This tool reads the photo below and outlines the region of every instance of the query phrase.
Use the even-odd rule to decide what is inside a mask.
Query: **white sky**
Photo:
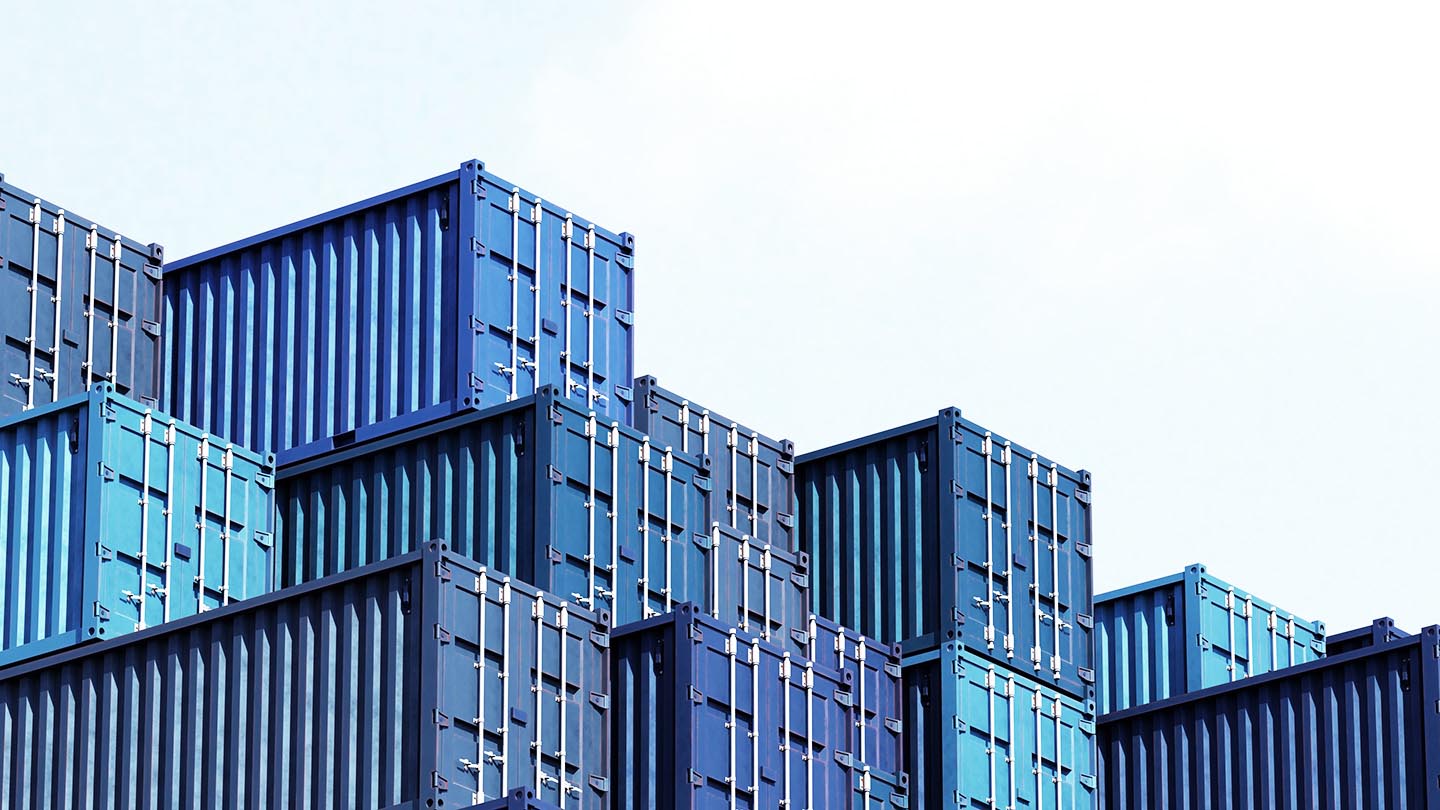
[[[236,4],[3,3],[0,16],[7,74],[0,86],[0,168],[10,181],[143,241],[161,241],[172,259],[450,169],[469,157],[593,220],[637,235],[639,370],[702,403],[810,450],[958,406],[972,419],[1095,477],[1097,586],[1104,590],[1206,561],[1214,573],[1339,631],[1388,613],[1412,630],[1440,619],[1440,501],[1437,349],[1440,345],[1440,116],[1435,7],[1417,4],[1076,5],[1015,11],[960,5],[830,3],[808,5],[452,3]]]

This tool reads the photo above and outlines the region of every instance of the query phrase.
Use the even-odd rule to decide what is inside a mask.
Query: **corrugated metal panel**
[[[907,754],[913,806],[936,810],[943,808],[1032,808],[1036,810],[1092,810],[1097,807],[1094,704],[1057,691],[1044,682],[1021,675],[951,641],[936,650],[905,658]]]
[[[107,381],[85,393],[0,421],[0,664],[11,663],[85,641],[108,638],[271,591],[274,584],[273,460],[206,436],[192,427],[117,394]]]
[[[1410,634],[1396,627],[1394,620],[1389,617],[1382,617],[1373,621],[1371,625],[1340,633],[1327,635],[1325,639],[1325,654],[1329,656],[1338,655],[1397,640],[1408,638]]]
[[[865,768],[847,748],[854,716],[850,676],[815,664],[706,617],[692,605],[683,605],[674,614],[618,629],[612,642],[612,681],[615,692],[615,773],[626,775],[616,783],[615,807],[629,809],[723,807],[862,808],[867,795],[859,792]]]
[[[604,626],[592,615],[520,585],[500,580],[430,544],[424,552],[0,671],[0,805],[9,808],[102,806],[119,809],[148,807],[353,808],[399,805],[460,806],[505,795],[500,783],[532,787],[537,797],[567,808],[607,809],[608,729]]]
[[[904,695],[899,645],[884,644],[812,614],[808,635],[809,647],[806,654],[815,663],[849,674],[854,707],[858,718],[853,726],[849,749],[859,760],[879,770],[896,774],[904,774],[903,715]]]
[[[1099,726],[1103,805],[1111,810],[1226,807],[1296,810],[1320,807],[1359,810],[1440,809],[1440,681],[1440,627],[1429,627],[1416,637],[1394,641],[1107,716]]]
[[[1323,623],[1302,619],[1211,575],[1203,565],[1196,564],[1175,575],[1096,597],[1097,703],[1103,714],[1317,659],[1325,654],[1325,632]]]
[[[953,407],[928,420],[799,457],[796,464],[801,548],[811,556],[814,612],[880,640],[901,643],[909,654],[952,640],[1056,685],[1074,695],[1085,694],[1093,678],[1090,475],[1066,469],[965,419]]]
[[[717,494],[714,519],[727,526],[741,530],[778,548],[795,549],[794,445],[788,440],[776,441],[659,386],[654,375],[636,378],[633,427],[648,435],[655,444],[709,460]]]
[[[500,404],[551,385],[601,414],[628,421],[633,371],[633,237],[604,230],[484,171],[479,161],[469,161],[451,173],[167,265],[166,270],[166,352],[174,374],[163,399],[179,417],[253,447],[280,452],[347,433],[390,418],[464,406]]]
[[[408,551],[408,538],[447,537],[456,551],[581,604],[607,610],[619,625],[658,614],[683,601],[696,601],[715,617],[799,650],[791,631],[804,631],[808,612],[808,582],[805,556],[767,547],[744,535],[708,522],[711,479],[685,456],[655,448],[640,432],[581,411],[548,386],[541,394],[510,405],[468,413],[394,434],[363,434],[355,444],[282,470],[279,482],[282,583],[300,582]]]
[[[0,418],[84,392],[93,382],[108,381],[119,391],[152,406],[157,401],[161,376],[160,331],[162,316],[161,271],[164,250],[158,244],[142,245],[0,180],[0,329],[5,339],[0,345]]]

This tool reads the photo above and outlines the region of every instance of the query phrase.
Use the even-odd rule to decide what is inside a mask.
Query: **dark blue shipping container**
[[[1349,810],[1433,810],[1440,807],[1440,627],[1428,627],[1416,636],[1394,640],[1103,717],[1099,727],[1103,806],[1111,810],[1140,810],[1180,808],[1263,808],[1267,810],[1342,808]]]
[[[795,549],[794,445],[788,440],[774,440],[659,386],[654,375],[636,378],[633,426],[650,437],[652,442],[708,461],[717,496],[712,503],[715,521],[745,532],[777,548]]]
[[[278,482],[281,582],[291,585],[407,552],[416,537],[445,536],[455,551],[582,605],[608,611],[618,625],[654,616],[685,600],[698,602],[719,619],[799,649],[790,632],[806,629],[808,584],[804,557],[766,546],[708,520],[712,484],[706,469],[689,457],[654,445],[638,431],[582,410],[548,385],[537,395],[512,404],[463,413],[419,427],[387,432],[384,424],[357,432],[354,443],[324,452],[309,447],[299,452],[308,460],[282,467]]]
[[[1325,628],[1320,622],[1303,619],[1213,576],[1202,564],[1189,565],[1183,572],[1095,597],[1097,681],[1097,704],[1101,715],[1309,661],[1325,655]]]
[[[157,244],[143,245],[4,182],[0,175],[0,330],[5,340],[0,345],[0,418],[85,392],[94,382],[108,382],[117,391],[150,406],[156,405],[161,375],[161,328],[163,308],[161,274],[163,249]]]
[[[1389,617],[1383,617],[1375,620],[1369,625],[1340,633],[1327,635],[1325,639],[1325,654],[1329,656],[1338,655],[1389,642],[1408,638],[1410,634],[1396,627],[1394,620]]]
[[[854,708],[857,716],[853,729],[848,750],[859,760],[881,771],[904,774],[903,715],[904,693],[899,645],[885,644],[865,637],[854,631],[812,614],[808,633],[809,645],[806,655],[812,662],[849,674]]]
[[[846,750],[855,718],[850,676],[816,664],[708,618],[691,605],[682,605],[672,614],[618,629],[612,640],[612,683],[614,690],[614,807],[619,810],[710,808],[864,808],[878,801],[887,806],[905,807],[905,779],[873,770]]]
[[[0,806],[7,808],[291,808],[460,807],[496,798],[521,785],[562,809],[609,810],[608,620],[445,553],[437,542],[414,554],[0,671]]]
[[[536,799],[532,789],[517,789],[504,798],[474,806],[468,810],[560,810],[557,806]]]
[[[166,355],[173,371],[162,398],[176,416],[257,449],[280,452],[400,416],[421,421],[456,404],[490,407],[554,386],[585,409],[628,423],[633,373],[633,238],[605,230],[489,173],[473,159],[449,173],[169,264],[165,269]]]
[[[958,409],[948,408],[936,417],[797,458],[800,546],[810,556],[814,612],[882,641],[902,643],[907,655],[954,641],[1079,697],[1088,693],[1094,678],[1089,472],[1074,472],[962,418]]]
[[[915,806],[929,810],[987,808],[1029,808],[1033,810],[1093,810],[1097,807],[1094,703],[1060,692],[1044,681],[1030,678],[950,641],[937,650],[906,657],[904,667],[906,695],[906,761],[911,778],[911,797]]]

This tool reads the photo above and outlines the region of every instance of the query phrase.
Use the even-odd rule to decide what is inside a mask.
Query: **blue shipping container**
[[[0,806],[25,810],[87,806],[114,808],[199,807],[293,808],[458,807],[497,798],[522,785],[562,809],[609,810],[608,626],[595,615],[443,552],[438,543],[421,552],[0,671]]]
[[[961,417],[958,409],[948,408],[934,418],[798,457],[797,468],[801,549],[810,555],[814,612],[882,641],[902,643],[907,655],[954,641],[1078,696],[1088,693],[1093,677],[1090,474],[1066,469]]]
[[[157,244],[142,245],[4,182],[0,175],[0,327],[5,339],[0,348],[0,418],[85,392],[93,382],[108,381],[116,390],[148,405],[156,404],[161,375],[160,336],[162,318],[161,271],[164,250]]]
[[[861,809],[878,799],[902,807],[904,778],[875,772],[846,749],[854,720],[852,686],[847,675],[809,661],[715,621],[687,603],[669,615],[617,629],[612,642],[612,683],[614,690],[615,809],[735,807]]]
[[[1211,575],[1204,565],[1194,564],[1177,574],[1097,596],[1095,603],[1097,650],[1097,702],[1101,715],[1312,660],[1325,655],[1324,624],[1300,618]]]
[[[1391,641],[1106,716],[1099,726],[1103,805],[1110,810],[1156,810],[1172,808],[1264,808],[1268,810],[1306,810],[1319,807],[1353,810],[1440,809],[1440,631],[1440,627],[1428,627],[1416,636]]]
[[[934,810],[945,808],[1028,808],[1035,810],[1092,810],[1097,807],[1094,703],[1057,691],[1045,682],[1023,675],[950,641],[937,650],[905,657],[907,765],[911,776],[911,796],[914,806]]]
[[[557,806],[536,799],[533,790],[524,788],[513,791],[504,798],[471,807],[469,810],[558,810]]]
[[[627,423],[633,373],[633,237],[604,230],[493,175],[472,159],[450,173],[169,264],[165,269],[166,351],[173,373],[162,398],[179,417],[258,449],[284,451],[397,417],[421,421],[459,405],[496,406],[554,385],[585,408]]]
[[[899,774],[904,772],[903,715],[904,693],[899,645],[885,644],[865,637],[854,631],[812,614],[810,618],[807,657],[814,662],[848,674],[856,716],[848,749],[861,761],[881,771]]]
[[[1333,656],[1410,637],[1410,634],[1396,627],[1394,620],[1388,616],[1374,620],[1370,625],[1336,634],[1328,634],[1325,639],[1325,656]]]
[[[274,584],[273,459],[255,455],[118,394],[107,381],[85,393],[0,420],[0,666],[88,641],[109,638],[271,591]]]
[[[706,470],[686,456],[653,446],[640,432],[582,410],[548,385],[537,395],[512,404],[458,414],[447,419],[391,433],[384,424],[357,432],[355,443],[325,452],[304,451],[306,461],[284,466],[279,477],[281,582],[292,585],[407,552],[418,537],[446,536],[456,552],[585,606],[608,611],[618,625],[660,614],[683,601],[697,601],[718,618],[787,644],[791,630],[805,630],[808,597],[805,558],[758,544],[751,538],[708,522],[711,483]]]
[[[791,441],[771,439],[659,386],[654,375],[636,378],[633,427],[648,435],[655,444],[708,460],[718,497],[712,502],[716,522],[745,532],[778,548],[795,549],[794,527],[795,521],[794,450]]]

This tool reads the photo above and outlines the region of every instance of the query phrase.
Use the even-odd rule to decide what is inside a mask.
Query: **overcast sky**
[[[179,257],[483,158],[491,170],[610,228],[637,234],[639,368],[670,388],[808,450],[927,416],[946,406],[1095,478],[1096,582],[1104,590],[1206,561],[1217,575],[1338,631],[1389,613],[1411,630],[1440,619],[1440,493],[1437,348],[1440,344],[1440,103],[1436,13],[1420,4],[1075,5],[1018,12],[958,5],[831,3],[804,5],[453,3],[164,3],[0,4],[7,78],[0,86],[0,169],[9,181]]]

